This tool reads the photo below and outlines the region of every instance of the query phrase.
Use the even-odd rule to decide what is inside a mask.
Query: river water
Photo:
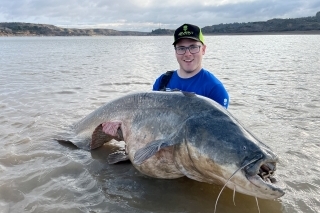
[[[99,212],[210,213],[214,211],[214,205],[221,186],[200,183],[186,178],[171,180],[154,179],[141,175],[129,162],[109,166],[106,159],[113,147],[108,145],[90,152],[60,145],[52,139],[60,132],[106,102],[133,91],[150,91],[155,78],[165,71],[178,68],[172,45],[172,37],[0,37],[0,212],[69,212]],[[260,139],[272,148],[281,158],[277,173],[286,185],[286,195],[276,200],[268,200],[258,199],[261,213],[300,212],[306,213],[320,212],[320,139],[319,135],[320,119],[320,35],[244,35],[240,36],[206,36],[207,50],[204,60],[204,67],[210,70],[225,84],[230,96],[229,111]],[[259,213],[255,198],[237,193],[233,202],[233,191],[225,189],[218,202],[217,213],[234,212]]]

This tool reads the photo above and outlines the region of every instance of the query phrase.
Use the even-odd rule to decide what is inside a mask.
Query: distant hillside
[[[41,24],[24,23],[18,22],[12,22],[10,23],[0,23],[0,36],[95,36],[99,35],[110,36],[117,36],[136,35],[141,36],[150,34],[145,32],[125,31],[120,31],[109,29],[85,29],[63,28],[57,27],[53,25]]]
[[[292,33],[305,32],[320,33],[320,10],[315,16],[291,19],[273,19],[263,22],[234,23],[228,24],[221,24],[203,27],[201,31],[205,34],[238,34],[261,33],[285,33],[287,32]],[[86,29],[64,28],[57,27],[53,25],[25,23],[17,22],[4,22],[0,24],[0,36],[129,36],[145,36],[150,35],[154,36],[161,35],[173,35],[174,30],[168,29],[160,29],[152,30],[152,32],[120,31],[109,29]]]
[[[302,31],[319,31],[320,34],[320,11],[315,15],[317,16],[291,19],[272,19],[265,22],[252,22],[244,23],[222,24],[203,27],[201,31],[205,34],[232,34],[239,33],[243,34],[248,33],[276,33],[293,32],[291,33]]]

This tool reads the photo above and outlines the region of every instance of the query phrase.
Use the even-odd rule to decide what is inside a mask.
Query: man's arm
[[[229,97],[228,93],[222,84],[216,84],[211,90],[208,97],[217,102],[221,105],[227,109],[229,105]]]

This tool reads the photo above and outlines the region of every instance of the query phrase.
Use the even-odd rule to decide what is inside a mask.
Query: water
[[[0,212],[131,212],[144,213],[148,212],[201,213],[213,212],[216,199],[221,187],[198,182],[185,178],[173,180],[160,180],[146,177],[135,170],[130,163],[123,163],[108,166],[106,158],[113,148],[109,146],[90,152],[69,147],[62,146],[53,140],[54,136],[106,102],[130,92],[151,90],[153,81],[163,72],[177,68],[170,37],[12,37],[7,38],[1,37],[0,45]],[[275,200],[266,200],[258,199],[261,213],[300,212],[319,212],[320,200],[320,151],[319,133],[320,121],[320,74],[320,35],[259,35],[255,36],[206,36],[207,50],[204,60],[204,66],[222,80],[229,92],[231,100],[229,110],[249,129],[263,141],[274,149],[281,159],[277,172],[287,186],[285,197]],[[234,207],[233,200],[233,192],[227,188],[222,194],[218,203],[217,212],[240,212],[257,213],[258,209],[254,198],[236,192]]]

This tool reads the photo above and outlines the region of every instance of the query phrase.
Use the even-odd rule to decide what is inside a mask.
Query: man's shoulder
[[[210,81],[214,82],[216,84],[221,84],[221,82],[213,73],[208,70],[204,69],[202,69],[202,73],[201,77],[205,79],[202,80]]]
[[[201,70],[204,75],[212,76],[215,77],[213,73],[210,71],[206,69],[202,68],[202,70]]]
[[[166,86],[169,82],[173,75],[176,70],[169,70],[171,71],[167,71],[161,74],[156,80],[153,86],[153,90],[158,90],[165,89]]]

